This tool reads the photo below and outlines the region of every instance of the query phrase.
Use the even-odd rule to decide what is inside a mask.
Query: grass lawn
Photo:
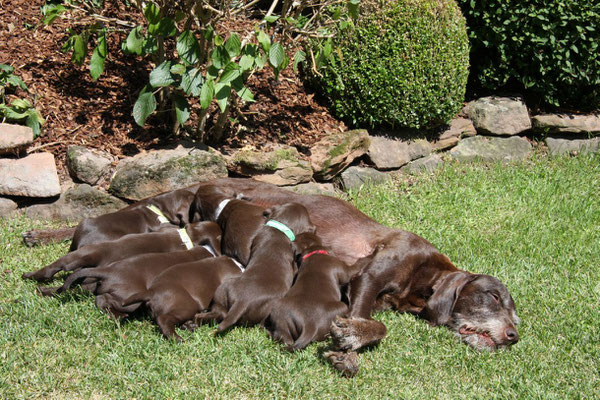
[[[382,223],[415,232],[433,243],[462,269],[494,275],[506,284],[515,300],[522,322],[519,326],[520,342],[508,351],[481,354],[458,342],[448,329],[433,328],[411,316],[387,312],[374,316],[388,326],[388,336],[377,348],[361,353],[361,371],[355,379],[343,379],[324,363],[319,355],[327,345],[322,342],[294,355],[282,351],[259,329],[236,328],[221,338],[211,337],[212,327],[205,326],[193,333],[183,332],[183,345],[164,340],[150,320],[139,320],[118,324],[97,309],[91,296],[75,293],[56,298],[41,298],[34,293],[35,283],[21,280],[21,274],[52,262],[67,251],[67,243],[30,249],[21,245],[20,232],[42,225],[25,220],[0,221],[0,329],[0,398],[224,398],[409,398],[600,398],[600,156],[582,156],[573,158],[539,158],[511,166],[451,165],[431,175],[420,175],[408,182],[366,189],[350,197],[358,208]]]

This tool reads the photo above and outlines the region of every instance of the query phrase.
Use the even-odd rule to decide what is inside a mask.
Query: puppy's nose
[[[517,332],[515,328],[511,327],[508,327],[504,332],[506,339],[513,344],[517,343],[519,339],[518,333]]]

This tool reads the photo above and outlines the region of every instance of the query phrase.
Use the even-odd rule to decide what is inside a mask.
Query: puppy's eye
[[[499,303],[500,301],[498,294],[490,292],[489,291],[489,295],[493,298],[496,303]]]

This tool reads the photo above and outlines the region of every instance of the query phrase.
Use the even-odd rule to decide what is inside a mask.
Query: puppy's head
[[[269,209],[265,210],[264,215],[266,219],[273,219],[286,225],[297,235],[307,232],[314,233],[316,232],[316,228],[309,218],[309,214],[306,208],[302,204],[292,202],[281,205],[275,206]]]
[[[319,249],[323,247],[320,239],[315,233],[311,232],[306,232],[296,235],[295,239],[292,245],[294,252],[295,259],[298,266],[302,265],[301,264],[302,257],[315,249]]]
[[[193,213],[193,221],[204,220],[215,221],[215,214],[221,203],[225,200],[230,200],[238,198],[238,194],[232,189],[228,187],[223,187],[218,185],[208,184],[200,187],[196,193],[191,207],[190,212]]]
[[[488,275],[473,274],[462,271],[457,271],[448,274],[439,280],[433,287],[434,293],[428,300],[424,310],[426,318],[434,325],[446,325],[464,342],[477,349],[491,351],[515,344],[519,339],[516,327],[519,321],[516,314],[514,302],[506,287],[497,279]]]

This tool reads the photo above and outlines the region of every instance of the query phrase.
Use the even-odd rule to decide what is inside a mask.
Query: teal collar
[[[268,220],[265,225],[277,229],[286,235],[289,239],[289,240],[293,242],[295,240],[295,236],[292,230],[284,224],[275,220]]]

